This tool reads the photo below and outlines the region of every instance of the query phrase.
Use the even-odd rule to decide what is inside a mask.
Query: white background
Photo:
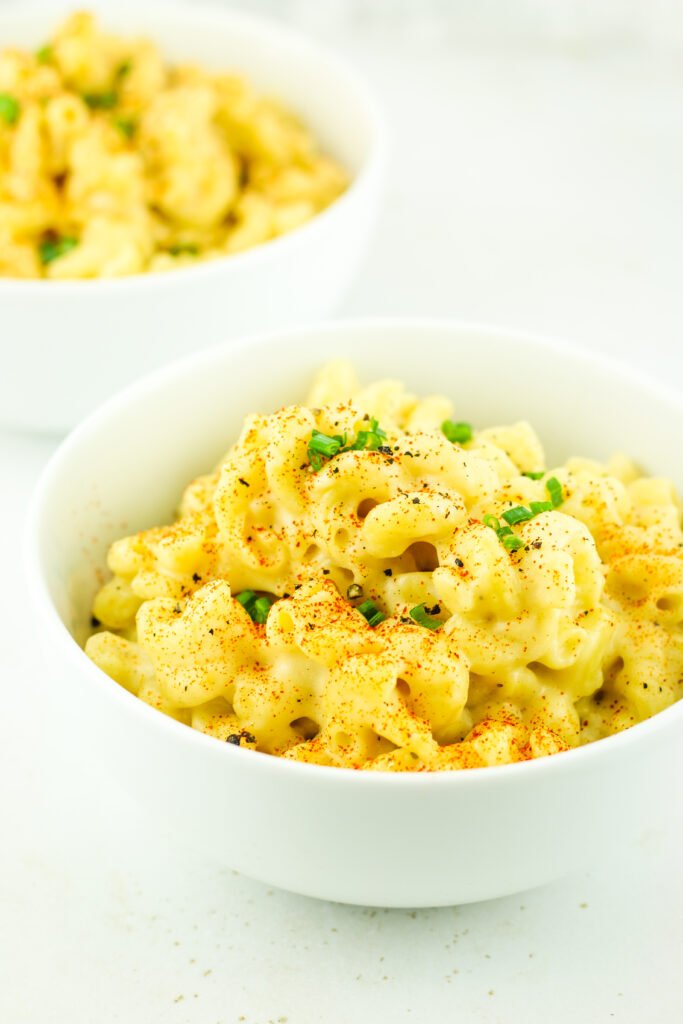
[[[234,1024],[324,1024],[455,1021],[509,1024],[678,1021],[683,1019],[680,954],[683,937],[683,816],[680,775],[645,808],[632,807],[638,838],[615,858],[541,890],[477,906],[408,912],[343,907],[276,892],[179,849],[149,827],[130,800],[60,742],[60,718],[47,713],[43,694],[51,679],[37,659],[34,623],[23,585],[20,545],[27,500],[55,441],[0,432],[0,523],[2,579],[0,590],[2,713],[0,725],[0,1021],[10,1023]],[[385,207],[372,249],[342,314],[404,313],[449,315],[531,328],[615,354],[683,389],[683,196],[683,13],[675,2],[454,3],[358,0],[241,3],[284,17],[333,44],[372,80],[390,117],[394,143]]]

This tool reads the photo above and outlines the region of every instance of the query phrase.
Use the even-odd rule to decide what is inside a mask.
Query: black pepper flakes
[[[197,583],[201,581],[201,576],[195,572],[194,572],[192,576],[193,583]]]
[[[234,745],[240,746],[243,739],[245,743],[255,744],[256,740],[255,736],[243,729],[240,733],[229,734],[225,741]]]
[[[415,505],[417,505],[421,504],[419,497],[416,497],[412,499],[412,503]]]
[[[393,572],[391,568],[390,568],[383,570],[385,576],[391,577],[393,574]]]
[[[238,477],[238,482],[244,486],[248,487],[251,485],[246,480],[240,477],[239,479]]]
[[[375,450],[385,455],[392,455],[392,450],[390,446],[382,445]]]
[[[455,560],[455,565],[460,568],[464,568],[464,563],[461,559],[456,557]]]

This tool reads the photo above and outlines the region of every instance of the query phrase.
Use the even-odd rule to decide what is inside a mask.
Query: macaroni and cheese
[[[183,494],[177,521],[114,542],[108,555],[112,577],[94,598],[95,631],[85,644],[88,655],[117,682],[169,716],[220,740],[294,760],[373,771],[433,771],[497,765],[548,755],[613,734],[667,707],[680,697],[683,668],[683,540],[680,507],[670,481],[646,477],[623,455],[605,465],[580,457],[550,469],[538,438],[526,422],[479,429],[453,418],[451,403],[438,395],[419,400],[391,379],[361,389],[349,364],[337,361],[320,371],[307,403],[247,418],[241,436],[214,473],[194,480]]]
[[[238,252],[292,230],[320,212],[344,191],[349,181],[338,163],[320,153],[310,133],[286,109],[256,92],[240,75],[209,72],[193,65],[168,67],[156,47],[147,40],[125,40],[101,31],[89,13],[70,16],[47,45],[33,53],[11,48],[0,54],[0,276],[53,279],[111,277],[166,270]]]

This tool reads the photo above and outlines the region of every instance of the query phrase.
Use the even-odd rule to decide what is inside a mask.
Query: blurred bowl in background
[[[212,70],[243,72],[256,88],[275,97],[300,117],[322,148],[346,168],[352,178],[348,190],[327,209],[299,228],[247,251],[174,271],[109,279],[54,281],[0,278],[2,378],[0,384],[0,422],[20,428],[64,432],[107,397],[142,374],[181,356],[248,333],[324,318],[336,309],[359,266],[379,208],[385,145],[382,118],[372,96],[356,72],[322,47],[276,22],[218,8],[158,5],[118,5],[88,3],[109,31],[152,38],[169,62],[194,61]],[[0,14],[1,44],[37,48],[71,7],[27,5]]]

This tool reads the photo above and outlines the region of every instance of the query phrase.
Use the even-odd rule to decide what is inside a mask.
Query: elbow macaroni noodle
[[[110,277],[165,270],[235,253],[297,228],[325,208],[347,188],[348,180],[341,166],[319,152],[309,132],[274,101],[256,94],[244,79],[234,74],[214,74],[191,65],[169,68],[153,44],[145,40],[126,40],[101,32],[89,13],[70,16],[48,45],[34,54],[10,48],[0,55],[0,276],[53,279]]]
[[[540,442],[526,423],[479,430],[462,443],[450,442],[439,427],[452,408],[442,396],[418,400],[390,379],[360,390],[350,365],[334,362],[320,372],[307,404],[247,417],[241,436],[214,474],[194,480],[184,492],[177,521],[114,542],[107,558],[113,577],[96,596],[93,612],[101,627],[87,640],[86,653],[111,677],[152,706],[210,736],[286,758],[320,764],[379,771],[431,771],[498,765],[552,754],[615,733],[662,710],[680,697],[683,670],[683,540],[679,502],[669,481],[644,477],[626,457],[615,457],[606,465],[578,457],[548,472]],[[344,449],[311,465],[308,449],[314,430],[344,442]],[[544,502],[537,514],[498,533],[505,511]],[[269,595],[263,616],[250,613],[246,591]],[[361,607],[367,600],[384,619],[372,626]],[[561,505],[546,501],[554,476],[561,490]],[[376,427],[375,450],[358,442]]]

